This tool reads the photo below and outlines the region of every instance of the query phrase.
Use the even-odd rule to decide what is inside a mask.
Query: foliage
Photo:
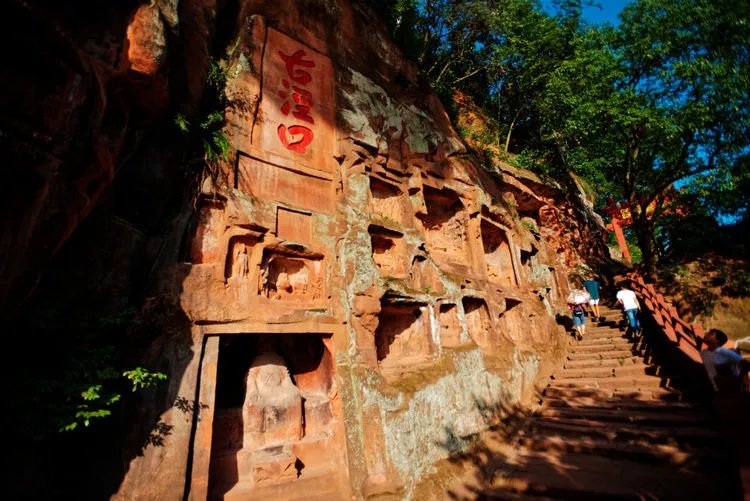
[[[166,374],[150,371],[142,367],[133,367],[123,353],[123,339],[142,327],[134,308],[127,308],[109,315],[89,319],[72,327],[70,317],[63,308],[50,308],[35,316],[28,328],[29,338],[37,341],[35,345],[22,344],[19,348],[34,355],[35,365],[16,368],[16,383],[7,397],[20,416],[23,427],[18,431],[29,435],[29,439],[40,439],[59,432],[71,432],[90,427],[94,422],[100,422],[119,413],[124,403],[126,392],[133,393],[155,385],[166,378]]]
[[[537,226],[536,225],[534,221],[527,218],[523,218],[525,219],[522,219],[522,223],[529,231],[534,232],[538,232]]]
[[[60,431],[73,431],[81,424],[88,427],[92,419],[106,417],[111,415],[110,407],[121,399],[121,395],[117,393],[111,393],[105,396],[101,395],[102,389],[102,385],[91,385],[80,395],[84,402],[77,405],[77,410],[72,420],[62,426]]]
[[[211,58],[206,78],[206,91],[204,95],[203,112],[191,122],[182,113],[177,113],[173,121],[177,129],[197,145],[200,145],[200,153],[190,162],[198,162],[208,170],[209,174],[215,177],[220,162],[229,160],[231,149],[229,140],[224,131],[225,120],[224,111],[227,105],[225,90],[227,75],[224,66],[217,61]]]
[[[166,374],[158,372],[151,372],[141,367],[137,367],[131,370],[125,371],[121,374],[126,378],[132,382],[132,391],[134,392],[140,389],[148,388],[156,385],[161,380],[166,380],[167,378]]]
[[[627,6],[617,27],[606,25],[587,26],[581,19],[583,1],[560,0],[556,15],[545,14],[537,1],[523,0],[448,1],[398,0],[384,4],[395,36],[418,63],[424,77],[443,98],[450,98],[456,90],[471,97],[489,118],[487,131],[463,130],[465,136],[518,154],[518,164],[565,181],[572,171],[596,188],[602,206],[606,195],[630,201],[635,218],[634,229],[646,268],[651,269],[676,237],[662,218],[670,211],[674,182],[681,182],[698,206],[708,207],[712,216],[744,217],[750,202],[750,55],[746,47],[750,37],[749,0],[634,0]]]

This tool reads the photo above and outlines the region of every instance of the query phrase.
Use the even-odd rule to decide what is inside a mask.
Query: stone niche
[[[486,303],[482,298],[468,297],[464,297],[462,300],[467,329],[470,337],[476,344],[483,348],[490,346],[491,327],[491,322],[488,308]]]
[[[335,420],[334,401],[337,397],[333,358],[329,347],[332,338],[318,334],[249,334],[222,336],[220,342],[209,474],[209,499],[252,498],[253,491],[262,487],[284,484],[294,489],[297,481],[331,473],[340,463],[341,452],[336,450],[332,440]]]
[[[370,212],[373,218],[378,218],[387,223],[395,224],[401,226],[404,222],[405,216],[403,191],[397,186],[374,177],[370,177]]]
[[[325,292],[324,287],[324,260],[322,254],[306,251],[300,246],[265,248],[260,265],[259,282],[258,286],[260,295],[273,301],[297,303],[317,303],[321,301]]]
[[[220,239],[225,229],[224,204],[222,201],[210,199],[200,199],[197,214],[197,220],[194,228],[193,237],[190,241],[191,242],[188,260],[193,263],[197,264],[219,262],[223,256],[223,249],[220,248]]]
[[[428,312],[426,304],[409,304],[393,303],[388,300],[382,300],[378,326],[375,332],[375,343],[378,364],[386,377],[395,376],[432,360],[435,356],[436,350],[430,335],[430,325]]]
[[[440,190],[424,185],[423,193],[427,214],[418,214],[417,217],[421,223],[424,230],[428,248],[437,261],[446,262],[466,268],[466,263],[471,263],[468,247],[466,231],[467,223],[467,211],[457,192],[446,188]]]
[[[407,273],[406,266],[406,253],[405,244],[401,233],[378,226],[374,225],[370,225],[368,229],[371,239],[373,259],[382,276],[404,277]]]
[[[444,303],[439,306],[440,339],[441,345],[445,348],[452,348],[461,346],[467,344],[467,340],[463,340],[462,327],[458,316],[457,305],[450,303]]]
[[[409,274],[413,288],[418,291],[430,294],[445,294],[445,289],[434,264],[428,261],[426,256],[420,255],[414,256]]]
[[[549,269],[550,279],[550,300],[553,305],[562,299],[562,293],[556,271],[554,268],[550,267]]]
[[[253,248],[258,242],[257,237],[240,235],[231,237],[229,240],[228,250],[225,263],[224,272],[225,281],[229,284],[242,285],[249,284],[254,270],[251,269],[251,261]]]
[[[481,232],[487,276],[491,282],[498,283],[504,286],[513,287],[518,286],[514,270],[511,247],[505,231],[499,226],[484,218],[481,218]]]

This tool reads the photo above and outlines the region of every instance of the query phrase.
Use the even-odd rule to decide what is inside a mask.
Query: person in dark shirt
[[[591,277],[583,281],[583,285],[587,292],[590,294],[591,298],[589,301],[590,306],[596,319],[601,320],[599,305],[600,296],[599,295],[599,285],[598,281]]]

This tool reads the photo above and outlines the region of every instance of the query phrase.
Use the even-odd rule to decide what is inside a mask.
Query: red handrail
[[[697,363],[703,363],[700,354],[700,348],[704,333],[703,328],[697,323],[691,324],[680,318],[676,308],[660,294],[656,290],[653,284],[646,283],[643,277],[637,273],[633,273],[630,278],[631,286],[634,292],[641,297],[643,306],[651,313],[654,319],[671,342],[686,355]]]

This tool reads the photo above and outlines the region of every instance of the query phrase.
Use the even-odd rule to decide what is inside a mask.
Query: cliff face
[[[123,456],[124,471],[116,499],[165,499],[272,495],[279,499],[352,499],[391,493],[405,498],[437,461],[463,449],[466,439],[490,425],[503,408],[529,401],[536,385],[565,354],[567,338],[554,317],[563,310],[570,270],[605,253],[601,225],[580,200],[504,164],[485,165],[460,141],[439,101],[418,85],[416,68],[404,59],[365,7],[345,1],[247,1],[231,6],[207,2],[157,2],[131,5],[111,14],[98,39],[50,39],[46,45],[57,50],[58,84],[37,92],[17,91],[29,101],[58,104],[57,122],[49,123],[50,109],[39,110],[45,122],[35,123],[20,105],[2,112],[11,126],[14,158],[25,164],[21,211],[7,218],[3,244],[9,252],[3,276],[4,293],[22,297],[53,254],[104,195],[109,204],[89,230],[95,242],[118,241],[108,280],[93,279],[117,303],[136,305],[153,332],[142,357],[169,373],[168,387],[144,399],[140,425],[133,429]],[[194,206],[179,185],[179,162],[169,161],[171,144],[159,136],[140,141],[170,110],[197,108],[211,47],[217,43],[216,18],[237,30],[225,48],[227,134],[233,155],[202,182]],[[41,144],[38,133],[18,141],[27,125],[34,131],[51,130],[49,143]],[[106,36],[112,37],[112,59],[104,66],[101,52]],[[14,11],[18,19],[34,17],[36,11],[21,3]],[[133,203],[139,194],[159,201]]]

